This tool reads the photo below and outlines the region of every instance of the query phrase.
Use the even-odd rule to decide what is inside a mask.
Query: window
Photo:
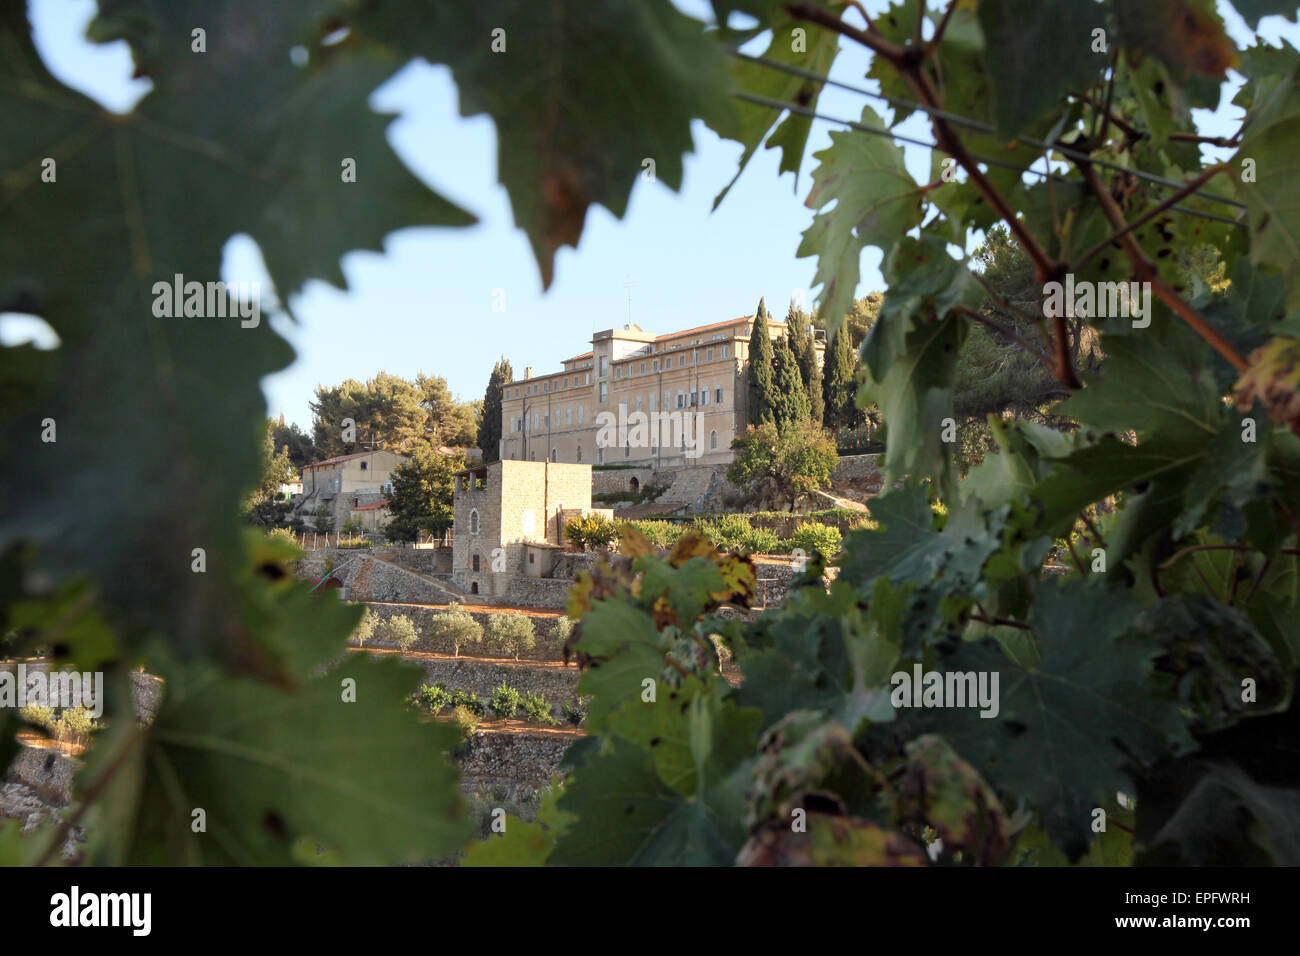
[[[543,414],[543,428],[549,428],[550,423],[549,422],[549,412]]]
[[[552,463],[558,462],[558,456],[557,449],[553,447],[551,450],[550,459]]]
[[[726,344],[721,347],[721,358],[725,360],[728,358],[728,352],[729,348]]]
[[[710,392],[707,387],[700,392],[700,405],[709,405]]]
[[[584,406],[578,406],[578,424],[582,424],[584,419]]]
[[[714,349],[710,348],[706,350],[706,361],[712,362],[714,358]]]
[[[529,560],[529,564],[535,564],[535,553],[530,551],[528,555]]]
[[[608,373],[608,356],[602,355],[599,359],[599,377],[605,377]]]
[[[471,582],[470,591],[471,594],[479,594],[479,589],[478,582]]]
[[[685,396],[683,392],[679,390],[676,397],[676,408],[680,409],[685,407]]]
[[[710,436],[710,450],[716,450],[718,446],[718,437],[716,431],[711,431]]]
[[[625,443],[625,458],[630,458],[630,440]]]
[[[643,374],[646,372],[646,363],[641,361],[640,366],[640,373]]]
[[[573,417],[573,411],[571,407],[566,409],[565,420],[565,425],[571,425]]]
[[[670,356],[665,359],[665,369],[671,369],[673,364],[672,356]]]
[[[604,463],[604,448],[597,448],[598,461],[599,465]]]
[[[480,523],[479,514],[475,508],[470,513],[470,517],[469,521],[471,534],[477,535],[479,533]]]
[[[642,411],[642,396],[636,396],[635,409],[638,413]]]
[[[599,386],[599,401],[603,403],[607,401],[608,395],[608,383],[602,381]]]
[[[652,412],[656,410],[656,393],[651,393],[649,396],[649,410]]]
[[[715,397],[716,403],[721,404],[723,401],[723,389],[719,387],[715,389]]]
[[[477,554],[473,554],[471,560],[471,564],[472,570],[476,572],[480,571],[480,556]]]
[[[582,445],[578,445],[576,451],[576,461],[581,464],[582,461]]]
[[[584,384],[589,385],[590,383],[590,373],[586,373],[584,377]]]
[[[530,451],[529,456],[529,461],[536,461],[536,455],[535,451]]]
[[[364,461],[360,461],[360,470],[364,471],[368,470],[368,462]]]
[[[659,371],[659,360],[653,360],[652,365],[652,371]]]

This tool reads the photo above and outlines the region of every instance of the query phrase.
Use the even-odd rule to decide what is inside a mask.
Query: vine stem
[[[1116,242],[1133,231],[1167,210],[1179,201],[1197,190],[1209,180],[1228,168],[1228,163],[1222,163],[1209,167],[1178,191],[1147,212],[1107,238],[1098,243],[1082,255],[1070,267],[1072,272],[1078,272],[1093,258],[1109,245]]]
[[[955,159],[967,174],[971,182],[1007,227],[1033,264],[1037,281],[1043,284],[1064,274],[1065,266],[1052,258],[1019,217],[1007,199],[982,170],[966,149],[960,137],[946,120],[931,112],[930,119],[937,147]],[[932,110],[942,110],[942,101],[923,69],[923,64],[934,49],[915,47],[902,47],[888,40],[873,27],[862,30],[845,23],[827,10],[806,3],[786,4],[785,8],[793,17],[815,23],[855,41],[886,59],[906,81],[917,100]],[[1054,370],[1057,379],[1072,391],[1082,387],[1071,358],[1064,316],[1057,316],[1054,322],[1056,364]]]
[[[1077,166],[1113,228],[1118,230],[1117,237],[1138,279],[1149,283],[1155,294],[1232,365],[1243,373],[1250,366],[1244,356],[1229,342],[1197,311],[1181,298],[1160,276],[1157,269],[1128,231],[1128,226],[1121,211],[1093,166],[1085,162],[1077,162]]]

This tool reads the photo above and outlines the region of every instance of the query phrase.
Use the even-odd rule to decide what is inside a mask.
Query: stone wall
[[[569,579],[514,577],[510,581],[504,596],[505,602],[518,607],[562,609],[566,607],[568,594],[573,582]]]
[[[483,662],[465,658],[453,659],[424,657],[414,661],[425,669],[428,684],[441,684],[449,690],[462,689],[475,694],[485,701],[491,696],[493,689],[503,682],[523,693],[539,693],[552,704],[552,716],[558,719],[562,716],[559,705],[576,697],[576,685],[581,672],[576,664],[565,666],[545,666]]]
[[[569,746],[581,737],[577,735],[541,732],[497,733],[477,732],[456,758],[464,774],[481,782],[485,778],[498,780],[531,781],[537,784],[546,783],[557,770]]]
[[[831,488],[842,490],[854,490],[867,495],[878,494],[883,483],[883,476],[877,465],[879,454],[865,454],[840,457],[831,476]]]
[[[305,557],[298,563],[297,576],[312,580],[324,575],[326,558],[332,559],[334,569],[331,573],[342,581],[349,599],[360,601],[390,601],[426,604],[444,604],[461,596],[422,575],[374,557],[367,552],[343,549],[324,549]]]
[[[641,489],[648,484],[664,484],[665,482],[655,480],[656,472],[652,467],[604,469],[592,468],[592,495],[626,492],[631,491],[630,482],[635,476]]]

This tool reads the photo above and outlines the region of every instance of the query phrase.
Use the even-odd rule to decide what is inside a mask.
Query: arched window
[[[554,463],[558,461],[558,452],[556,448],[551,448],[550,461]]]
[[[475,508],[470,513],[469,525],[471,534],[477,535],[479,533],[480,523],[479,514]]]
[[[581,464],[582,461],[582,448],[580,444],[576,450],[576,461]]]
[[[639,482],[638,478],[634,476],[629,481],[629,491],[635,492],[639,490]]]
[[[472,570],[476,572],[480,571],[481,567],[480,562],[480,556],[477,554],[473,554],[471,560]]]
[[[711,431],[710,438],[710,446],[711,450],[716,450],[718,446],[718,437],[716,431]]]

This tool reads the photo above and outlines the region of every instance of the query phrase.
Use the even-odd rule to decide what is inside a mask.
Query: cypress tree
[[[850,342],[851,336],[847,323],[842,323],[836,331],[829,348],[823,384],[824,406],[824,422],[829,428],[850,427],[856,417],[856,408],[853,403],[856,396],[855,363]]]
[[[775,386],[775,399],[773,405],[773,419],[779,432],[784,432],[789,426],[804,422],[809,418],[810,406],[800,373],[798,361],[786,336],[775,342],[774,350]]]
[[[482,415],[478,430],[478,446],[482,452],[484,464],[498,461],[500,453],[500,440],[502,436],[502,409],[503,387],[513,379],[511,364],[502,356],[493,368],[485,393]]]
[[[764,299],[760,297],[749,345],[747,382],[748,386],[748,398],[747,417],[749,424],[756,425],[773,422],[774,383],[773,374],[773,348],[767,323],[769,318]]]
[[[824,404],[821,368],[817,360],[817,355],[810,317],[791,302],[787,313],[786,322],[791,348],[798,362],[802,383],[808,398],[810,416],[818,425],[823,422]]]

